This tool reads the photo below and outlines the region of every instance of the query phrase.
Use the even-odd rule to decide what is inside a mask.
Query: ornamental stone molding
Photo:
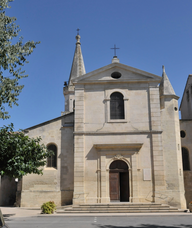
[[[120,154],[118,154],[114,156],[114,159],[119,159],[117,160],[122,159],[125,158]]]

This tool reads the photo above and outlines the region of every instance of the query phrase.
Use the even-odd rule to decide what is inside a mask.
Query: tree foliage
[[[19,79],[29,76],[25,75],[25,71],[22,71],[22,67],[23,67],[25,63],[28,63],[27,58],[33,51],[36,46],[39,42],[29,41],[23,44],[23,37],[21,37],[16,40],[14,39],[14,45],[12,42],[13,38],[18,38],[17,37],[20,30],[19,26],[15,24],[16,18],[12,17],[6,16],[5,9],[10,8],[9,3],[15,0],[0,0],[0,119],[5,119],[10,118],[5,108],[5,103],[11,108],[13,104],[18,105],[17,100],[18,102],[18,96],[22,90],[24,86],[19,84]]]
[[[53,155],[53,152],[48,150],[44,145],[40,145],[41,137],[35,138],[30,138],[21,131],[17,132],[13,132],[13,123],[12,125],[1,127],[0,130],[0,175],[6,175],[10,177],[19,178],[25,175],[32,173],[38,174],[42,174],[43,166],[45,166],[47,160],[46,160],[49,156]]]

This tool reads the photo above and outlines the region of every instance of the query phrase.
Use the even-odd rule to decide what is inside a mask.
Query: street
[[[142,216],[141,214],[138,216],[96,216],[77,216],[79,217],[73,216],[40,216],[17,218],[19,217],[6,217],[5,220],[8,225],[12,228],[53,228],[51,227],[58,228],[92,228],[90,227],[97,228],[132,228],[134,227],[141,228],[192,228],[192,218],[191,214],[185,215],[155,215]]]

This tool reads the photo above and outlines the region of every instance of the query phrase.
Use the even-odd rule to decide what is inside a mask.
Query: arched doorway
[[[120,160],[117,160],[112,162],[109,168],[110,170],[109,176],[110,186],[110,199],[111,201],[115,200],[123,202],[128,202],[129,200],[129,177],[128,166],[124,161]]]

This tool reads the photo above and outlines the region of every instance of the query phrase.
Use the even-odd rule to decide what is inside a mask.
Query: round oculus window
[[[119,72],[113,72],[111,75],[112,78],[117,79],[121,77],[121,73]]]

